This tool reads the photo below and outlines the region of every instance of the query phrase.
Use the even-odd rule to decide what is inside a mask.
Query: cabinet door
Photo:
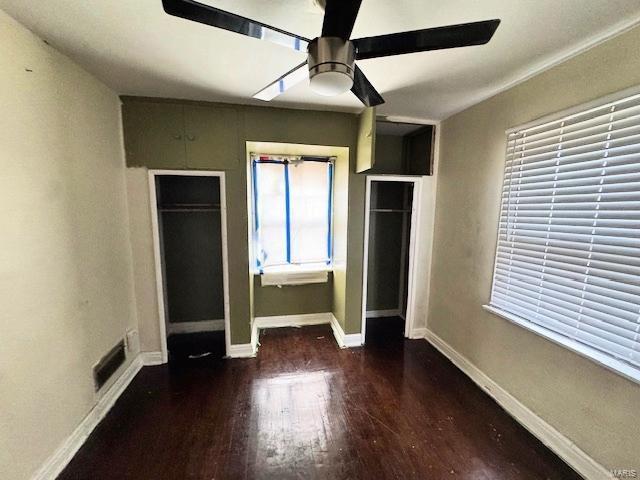
[[[186,158],[184,134],[183,106],[169,103],[129,101],[125,101],[122,108],[123,116],[123,125],[127,166],[143,166],[160,169],[184,168],[186,164]]]
[[[187,164],[189,168],[214,170],[234,168],[237,163],[239,154],[239,116],[236,108],[229,107],[188,105],[185,108],[185,131],[187,158]]]
[[[375,148],[376,126],[376,112],[375,107],[368,107],[360,114],[359,121],[357,145],[356,172],[360,173],[371,169],[375,162]]]

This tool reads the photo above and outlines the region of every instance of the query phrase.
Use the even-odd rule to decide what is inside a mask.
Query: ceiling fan
[[[292,86],[309,77],[311,89],[321,95],[332,96],[351,90],[365,106],[374,106],[385,102],[356,64],[357,60],[435,50],[486,44],[492,37],[500,22],[498,19],[368,37],[350,40],[350,36],[360,8],[362,0],[316,0],[325,10],[321,35],[313,40],[192,0],[163,0],[164,11],[168,14],[256,38],[274,42],[308,54],[308,59],[286,73],[253,96],[258,99],[268,101],[283,93]]]

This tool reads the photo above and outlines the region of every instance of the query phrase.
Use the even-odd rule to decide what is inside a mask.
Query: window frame
[[[250,164],[249,173],[251,177],[251,245],[251,261],[252,271],[257,274],[273,273],[277,274],[288,273],[293,274],[327,272],[332,271],[334,249],[333,240],[334,218],[333,220],[335,164],[337,158],[333,156],[305,155],[280,155],[251,153],[250,158]],[[328,225],[327,236],[327,260],[318,262],[294,263],[291,260],[290,188],[288,168],[291,163],[300,161],[307,162],[318,162],[327,164],[328,185],[327,220]],[[282,265],[262,266],[258,256],[259,216],[259,201],[257,193],[257,174],[256,170],[259,163],[283,164],[283,176],[285,184],[285,216],[286,220],[285,231],[287,247],[287,263]]]
[[[601,350],[546,327],[537,324],[525,318],[502,309],[491,303],[498,263],[498,248],[500,240],[500,217],[502,210],[501,204],[496,217],[496,241],[494,251],[494,261],[488,302],[482,306],[484,310],[489,312],[542,337],[607,369],[635,383],[640,384],[640,369],[635,366]],[[640,94],[640,86],[635,86],[564,110],[547,115],[535,120],[505,130],[505,153],[507,149],[509,135],[519,131],[542,126],[546,124],[556,122],[560,119],[586,113],[592,110],[598,109],[607,104]],[[501,195],[506,172],[507,155],[505,154],[503,166],[503,174],[500,191]]]

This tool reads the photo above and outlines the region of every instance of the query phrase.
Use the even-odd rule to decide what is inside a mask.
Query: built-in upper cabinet
[[[127,166],[143,166],[159,169],[186,168],[186,155],[184,135],[184,123],[183,106],[178,104],[154,102],[125,101],[122,108],[123,118],[123,125]]]
[[[408,175],[433,175],[434,142],[435,128],[433,125],[419,125],[403,136],[403,170]]]
[[[375,164],[367,173],[374,174],[417,175],[433,175],[433,153],[435,129],[434,125],[391,122],[379,119],[376,123],[376,130],[374,150]]]
[[[186,162],[188,168],[199,169],[223,169],[232,168],[238,159],[239,143],[239,122],[237,109],[231,107],[184,105],[186,151]]]
[[[216,105],[177,104],[171,102],[131,100],[125,98],[123,105],[123,123],[127,161],[127,166],[144,166],[157,169],[181,169],[185,168],[214,170],[232,168],[239,159],[239,115],[236,108]]]
[[[376,112],[375,107],[368,107],[359,115],[359,121],[356,158],[356,173],[362,173],[371,170],[375,163],[376,126]]]

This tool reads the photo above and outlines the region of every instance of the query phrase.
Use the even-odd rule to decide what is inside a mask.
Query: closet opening
[[[180,363],[199,360],[204,358],[217,359],[224,357],[229,345],[229,315],[224,172],[150,171],[149,175],[152,212],[157,285],[163,362]]]
[[[414,269],[416,246],[416,231],[420,189],[420,177],[386,176],[367,176],[365,227],[365,244],[363,278],[363,306],[362,331],[363,341],[367,342],[367,329],[370,337],[380,338],[403,337],[410,337],[413,323],[415,297],[414,292]]]

